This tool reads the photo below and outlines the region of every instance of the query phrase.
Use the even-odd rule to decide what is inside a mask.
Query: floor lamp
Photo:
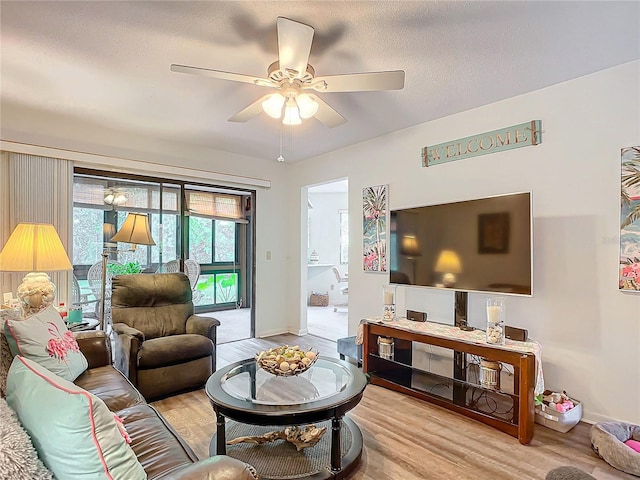
[[[155,244],[150,231],[149,218],[147,214],[129,213],[124,223],[121,228],[109,241],[113,243],[119,242],[132,244],[131,248],[126,250],[119,250],[116,248],[105,248],[102,253],[101,291],[100,306],[100,328],[105,332],[107,327],[105,320],[105,304],[107,259],[110,254],[120,252],[135,251],[138,244],[145,245],[154,246]]]
[[[31,272],[26,275],[18,288],[18,296],[21,301],[24,315],[35,313],[52,304],[55,298],[56,288],[46,272],[72,270],[72,266],[59,237],[53,225],[49,224],[19,223],[14,230],[0,253],[0,271],[11,272]]]

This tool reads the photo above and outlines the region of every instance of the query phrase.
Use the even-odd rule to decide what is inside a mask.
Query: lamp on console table
[[[112,248],[105,248],[102,253],[102,259],[100,311],[100,328],[105,332],[107,327],[105,320],[105,298],[106,280],[107,258],[111,253],[115,253],[129,251],[135,251],[137,244],[153,246],[155,243],[151,235],[149,223],[149,218],[147,214],[129,213],[124,222],[121,228],[114,236],[110,238],[110,242],[114,244],[117,242],[128,243],[132,244],[131,248],[127,250],[120,250]]]
[[[0,271],[9,272],[29,272],[18,287],[18,296],[22,303],[23,312],[25,316],[39,311],[52,304],[56,293],[56,287],[46,272],[72,270],[72,265],[65,251],[61,241],[53,225],[49,224],[19,223],[14,230],[0,253]]]

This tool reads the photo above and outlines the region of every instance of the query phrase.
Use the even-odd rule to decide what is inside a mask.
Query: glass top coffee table
[[[310,369],[298,376],[284,377],[271,374],[258,367],[254,359],[243,360],[216,371],[207,381],[206,391],[217,418],[217,429],[210,446],[210,454],[226,454],[226,418],[245,424],[265,426],[283,426],[300,425],[331,420],[330,460],[322,473],[315,472],[307,478],[319,479],[343,478],[351,472],[359,460],[362,452],[362,435],[357,425],[344,414],[359,404],[367,383],[366,377],[361,370],[346,362],[334,359],[320,357]],[[345,429],[349,432],[350,446],[346,452],[342,452],[341,439]],[[269,478],[259,471],[261,478]]]

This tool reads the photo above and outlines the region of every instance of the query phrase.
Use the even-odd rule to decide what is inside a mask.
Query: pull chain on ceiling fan
[[[305,119],[313,117],[329,127],[335,127],[345,123],[346,119],[319,97],[316,93],[399,90],[404,87],[405,74],[402,70],[323,76],[316,77],[314,68],[308,64],[314,33],[313,27],[282,17],[277,17],[278,48],[278,60],[269,66],[267,78],[183,65],[171,64],[171,71],[206,76],[214,78],[252,84],[257,86],[275,89],[278,91],[263,96],[230,118],[230,122],[245,122],[263,112],[273,118],[282,119],[283,125],[298,125]]]
[[[283,126],[281,123],[280,127],[279,136],[279,145],[280,149],[279,151],[279,155],[277,159],[278,162],[283,163],[285,160],[283,156]]]

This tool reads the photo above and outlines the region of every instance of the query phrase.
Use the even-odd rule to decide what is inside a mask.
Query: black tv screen
[[[532,221],[530,192],[525,192],[459,202],[392,210],[390,214],[390,283],[450,289],[473,292],[492,292],[523,295],[532,295]]]

